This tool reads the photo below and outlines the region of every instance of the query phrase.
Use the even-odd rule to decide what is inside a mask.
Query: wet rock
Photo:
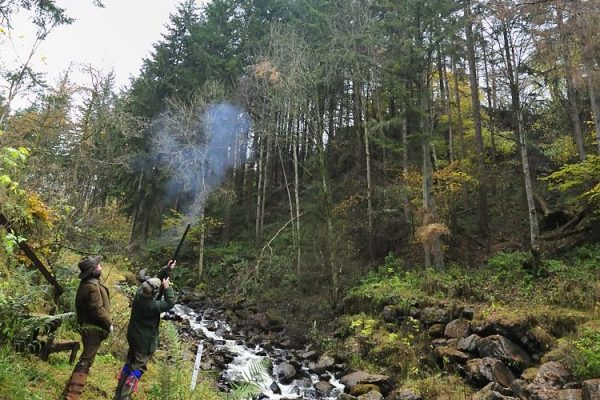
[[[412,390],[402,389],[397,389],[393,391],[388,395],[387,400],[422,400],[422,397],[413,391]]]
[[[477,350],[477,342],[481,339],[478,335],[474,334],[471,335],[465,338],[460,339],[457,344],[457,349],[461,351],[464,351],[472,353]]]
[[[595,380],[590,380],[582,382],[582,400],[595,400],[600,399],[600,379],[593,379]]]
[[[309,351],[305,352],[300,355],[301,358],[307,360],[314,360],[316,359],[318,355],[316,351],[312,350],[314,351]]]
[[[420,320],[426,325],[445,324],[449,321],[449,317],[447,311],[443,309],[436,307],[426,307],[421,311],[420,316]]]
[[[329,395],[331,392],[335,387],[330,383],[322,380],[315,384],[315,389],[320,393],[324,395]]]
[[[339,396],[339,400],[356,400],[358,399],[354,396],[349,395],[344,393]]]
[[[281,394],[281,389],[277,383],[275,382],[274,382],[270,385],[269,389],[275,394]]]
[[[467,361],[467,378],[476,385],[483,386],[490,382],[495,382],[500,384],[505,387],[509,387],[514,380],[514,376],[508,367],[501,361],[494,358],[487,357],[482,359],[475,359]]]
[[[524,350],[502,335],[493,335],[483,338],[477,342],[477,348],[481,357],[491,357],[499,359],[508,365],[513,366],[521,370],[529,367],[533,365],[533,362],[531,358]]]
[[[571,376],[570,372],[561,364],[554,362],[548,362],[539,367],[537,374],[532,384],[539,387],[562,388],[569,380]]]
[[[285,384],[289,384],[297,373],[295,368],[294,367],[294,366],[289,363],[284,363],[277,365],[276,370],[275,372],[281,383]]]
[[[466,337],[469,333],[470,327],[470,322],[465,319],[456,319],[447,324],[445,328],[444,335],[449,338],[462,338]]]

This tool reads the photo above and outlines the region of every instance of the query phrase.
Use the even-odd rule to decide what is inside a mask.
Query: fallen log
[[[64,291],[62,287],[51,273],[37,256],[34,251],[30,248],[28,244],[24,241],[17,241],[18,246],[25,254],[37,269],[41,272],[44,277],[55,289],[55,296],[57,297],[61,295]],[[11,226],[7,218],[2,214],[0,214],[0,225],[4,227],[6,231],[16,236],[18,236]]]

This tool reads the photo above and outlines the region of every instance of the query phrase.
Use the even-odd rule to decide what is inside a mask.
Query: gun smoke
[[[186,222],[193,223],[199,216],[203,215],[207,197],[211,191],[222,185],[228,171],[234,167],[241,154],[245,153],[246,138],[251,127],[251,120],[247,113],[237,106],[224,102],[199,107],[171,106],[152,123],[153,145],[159,165],[167,166],[163,188],[170,203],[177,204],[186,216]]]

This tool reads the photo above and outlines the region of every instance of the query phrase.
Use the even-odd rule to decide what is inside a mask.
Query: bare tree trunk
[[[402,131],[403,153],[403,160],[402,164],[403,170],[403,176],[405,189],[404,190],[404,214],[406,222],[410,225],[411,234],[414,236],[414,225],[412,219],[412,215],[410,198],[408,190],[409,165],[408,148],[408,126],[406,106],[404,106],[402,110]]]
[[[487,192],[487,178],[484,155],[484,145],[483,141],[480,108],[479,89],[475,56],[475,43],[474,41],[471,17],[470,0],[465,6],[466,27],[467,55],[470,74],[469,72],[472,106],[472,112],[474,121],[476,149],[477,154],[478,194],[479,205],[478,209],[479,213],[479,232],[483,237],[487,237],[489,232],[488,221]]]
[[[270,162],[271,145],[272,137],[270,132],[267,137],[265,162],[263,166],[263,172],[262,195],[262,201],[260,205],[261,210],[260,211],[260,235],[261,239],[264,229],[264,221],[266,197],[266,192],[269,178],[268,174]]]
[[[466,153],[466,147],[464,139],[464,133],[460,94],[458,74],[458,70],[456,67],[456,60],[452,59],[452,68],[454,83],[455,95],[455,99],[457,115],[457,128],[459,139],[460,148],[459,157],[460,160],[464,160]]]
[[[139,217],[141,204],[136,204],[135,209],[133,216],[128,243],[130,245],[134,244],[134,239]],[[138,182],[137,193],[140,193],[142,188],[142,183],[144,174],[144,170],[143,168],[140,172],[139,178]]]
[[[301,265],[301,243],[300,216],[301,212],[300,203],[299,193],[300,189],[299,176],[299,165],[298,148],[298,144],[296,140],[296,135],[292,131],[292,148],[293,156],[294,178],[294,194],[296,209],[296,228],[297,250],[296,248],[297,256],[297,270],[299,274]]]
[[[584,61],[585,73],[587,78],[587,82],[590,100],[591,105],[592,115],[594,122],[595,129],[598,148],[598,152],[600,155],[600,106],[597,99],[596,94],[592,72],[592,68],[590,68],[590,61],[588,57],[585,56],[583,57]]]
[[[260,225],[261,217],[262,196],[263,174],[264,165],[263,160],[264,154],[263,143],[263,137],[257,138],[259,149],[258,171],[257,181],[257,198],[256,209],[255,232],[255,243],[258,245],[261,241],[261,229]]]
[[[367,205],[368,227],[368,246],[370,259],[373,260],[374,256],[373,251],[373,225],[374,227],[373,218],[372,193],[371,164],[371,158],[369,140],[370,133],[367,124],[368,126],[367,110],[363,108],[364,112],[364,115],[362,119],[364,138],[366,168],[367,190]]]
[[[509,38],[508,37],[508,29],[505,24],[503,27],[503,34],[505,55],[505,59],[509,81],[511,94],[513,113],[517,127],[518,138],[524,177],[524,181],[530,226],[530,244],[532,249],[538,249],[539,229],[531,178],[525,134],[522,113],[520,106],[519,84],[518,77],[514,70]]]
[[[445,57],[440,57],[441,67],[441,86],[445,86],[445,99],[443,99],[445,112],[447,116],[448,122],[448,146],[449,158],[451,163],[455,161],[456,157],[454,147],[454,134],[453,129],[452,106],[451,98],[450,85],[448,79],[447,71],[445,61]]]
[[[565,67],[567,90],[567,98],[569,106],[569,115],[573,126],[574,132],[573,132],[578,152],[579,160],[585,160],[585,150],[580,118],[579,114],[580,112],[577,97],[577,92],[574,83],[574,74],[573,61],[571,55],[571,51],[568,45],[565,36],[563,23],[562,8],[558,6],[556,19],[559,33],[562,52],[564,56],[566,66]]]
[[[200,219],[201,227],[199,247],[199,251],[197,265],[197,281],[199,282],[203,274],[204,260],[205,236],[205,220],[204,222],[205,213],[204,204],[201,210],[199,221]]]
[[[491,149],[491,156],[492,166],[495,166],[496,160],[495,130],[495,124],[493,120],[493,114],[495,109],[494,104],[492,100],[492,89],[490,86],[490,79],[488,67],[488,54],[486,49],[486,45],[482,35],[481,40],[481,44],[483,59],[486,90],[487,100],[488,106],[489,122],[488,124],[490,133]],[[494,67],[493,62],[491,66],[492,70],[492,74],[494,74]],[[492,178],[492,188],[494,185],[494,181]],[[483,29],[480,27],[481,31]],[[494,193],[494,190],[491,191]]]
[[[435,222],[436,215],[433,186],[433,167],[431,159],[431,147],[430,143],[431,129],[426,117],[431,111],[428,107],[428,101],[426,95],[428,98],[430,87],[421,88],[421,109],[420,126],[423,138],[422,139],[423,163],[422,171],[423,181],[423,227],[426,231],[429,225]],[[435,234],[430,236],[425,234],[422,238],[425,258],[425,266],[428,268],[432,266],[437,269],[443,269],[443,259],[439,237]]]

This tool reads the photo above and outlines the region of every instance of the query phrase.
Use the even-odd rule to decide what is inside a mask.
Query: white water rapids
[[[252,375],[250,369],[266,357],[275,365],[277,360],[285,360],[286,350],[274,348],[270,353],[258,345],[252,348],[235,340],[226,340],[219,332],[231,333],[231,328],[225,321],[206,319],[191,308],[177,304],[171,312],[183,319],[188,321],[192,330],[201,334],[206,337],[205,346],[209,346],[218,351],[225,351],[235,356],[223,372],[223,377],[230,382],[245,381]],[[335,388],[327,395],[321,394],[312,386],[320,381],[318,374],[309,373],[312,385],[307,385],[303,379],[294,380],[288,386],[278,382],[277,377],[265,374],[260,382],[253,382],[261,388],[261,399],[309,399],[332,400],[338,399],[339,395],[344,392],[344,385],[334,378],[333,373],[327,372],[330,376],[329,383]],[[281,394],[274,393],[270,388],[276,382],[281,390]],[[308,373],[308,368],[303,366],[303,371]]]

